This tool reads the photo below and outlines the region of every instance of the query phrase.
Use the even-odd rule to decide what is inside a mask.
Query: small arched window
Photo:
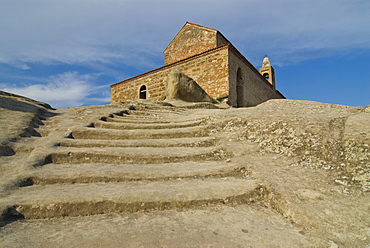
[[[263,76],[268,82],[270,78],[269,73],[264,73]]]
[[[139,94],[139,98],[142,99],[146,99],[147,97],[147,89],[145,85],[143,85],[140,87]]]

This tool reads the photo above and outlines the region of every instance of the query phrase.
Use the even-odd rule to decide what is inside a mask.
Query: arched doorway
[[[143,85],[140,87],[139,94],[139,98],[142,99],[146,99],[147,97],[147,90],[145,85]]]
[[[243,106],[244,98],[244,89],[243,82],[242,73],[240,68],[238,68],[237,73],[236,89],[237,101],[237,107],[241,107]]]

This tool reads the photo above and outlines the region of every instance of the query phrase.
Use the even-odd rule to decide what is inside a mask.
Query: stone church
[[[280,99],[285,98],[280,92],[276,90],[274,70],[270,63],[269,59],[265,57],[262,64],[262,68],[258,70],[217,30],[196,24],[187,22],[177,34],[164,51],[164,66],[126,80],[111,85],[111,104],[133,99],[141,99],[164,100],[164,95],[166,88],[167,78],[170,72],[174,70],[180,71],[197,82],[199,86],[205,90],[210,96],[216,99],[224,99],[230,105],[234,107],[243,107],[254,106],[270,99]]]

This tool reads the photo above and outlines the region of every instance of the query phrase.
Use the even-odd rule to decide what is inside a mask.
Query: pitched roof
[[[220,32],[218,30],[211,28],[201,25],[193,23],[187,21],[184,25],[184,26],[187,25],[197,26],[198,27],[212,31]]]
[[[218,30],[203,26],[198,24],[192,23],[187,21],[183,26],[178,32],[168,45],[164,50],[164,53],[168,48],[177,38],[181,32],[185,27],[185,26],[189,26],[189,25],[204,29],[217,33],[220,33],[222,35]]]

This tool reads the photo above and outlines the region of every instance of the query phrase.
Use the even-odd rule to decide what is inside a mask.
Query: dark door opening
[[[242,107],[243,105],[244,91],[243,93],[244,89],[243,85],[237,85],[237,90],[236,88],[237,94],[237,107]]]
[[[146,99],[147,97],[147,90],[145,85],[143,85],[140,87],[139,98],[142,99]]]
[[[243,106],[244,98],[244,91],[243,80],[242,75],[240,67],[237,71],[237,78],[236,87],[237,103],[237,107],[241,107]]]

